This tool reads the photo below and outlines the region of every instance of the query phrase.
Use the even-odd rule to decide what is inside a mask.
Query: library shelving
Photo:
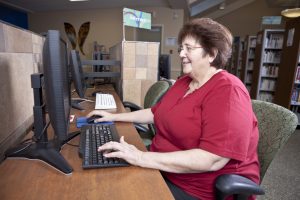
[[[246,86],[250,93],[252,81],[252,77],[254,62],[255,53],[256,41],[256,36],[247,35],[244,44],[244,49],[242,53],[242,66],[241,75],[240,77],[242,81]]]
[[[238,77],[240,77],[241,71],[242,53],[243,48],[244,44],[244,41],[242,37],[236,36],[234,39],[232,49],[232,55],[230,61],[230,72]]]
[[[278,104],[291,110],[296,113],[299,120],[300,116],[300,24],[300,17],[292,19],[287,21],[285,29],[282,55],[279,70],[278,82],[277,84],[276,93],[274,99],[274,103]]]
[[[232,53],[230,58],[229,59],[228,63],[226,67],[226,70],[230,73],[234,74],[235,57],[234,57],[236,49],[235,51],[235,44],[233,41],[232,48]],[[234,37],[234,41],[236,40]]]
[[[237,57],[236,61],[237,59],[236,67],[237,65],[236,70],[236,76],[240,78],[241,77],[242,65],[242,52],[244,48],[244,39],[242,38],[240,38],[240,40],[238,44],[237,51]]]
[[[252,83],[250,93],[252,99],[256,99],[271,102],[273,102],[275,93],[277,77],[278,77],[278,72],[282,50],[283,41],[284,33],[284,29],[265,29],[257,33],[256,43],[254,63],[252,78]]]

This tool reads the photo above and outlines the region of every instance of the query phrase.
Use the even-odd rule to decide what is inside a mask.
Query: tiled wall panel
[[[0,22],[0,95],[1,93],[0,103],[0,161],[3,157],[3,152],[16,142],[23,135],[27,132],[33,122],[33,91],[31,87],[31,74],[40,71],[42,67],[42,51],[44,40],[42,37],[29,31],[23,30],[7,24]]]
[[[123,93],[123,100],[133,102],[143,107],[143,103],[145,95],[150,86],[157,81],[158,73],[158,61],[159,43],[153,42],[126,41],[125,41],[123,43],[122,73],[123,79],[122,89]]]

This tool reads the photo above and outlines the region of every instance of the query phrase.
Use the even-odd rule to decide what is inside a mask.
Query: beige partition
[[[147,91],[152,84],[157,81],[158,77],[158,70],[159,44],[158,42],[152,42],[130,41],[123,41],[110,49],[110,53],[114,59],[122,59],[121,74],[121,88],[119,92],[121,95],[123,100],[132,102],[138,105],[143,106],[144,97]]]
[[[42,36],[36,34],[29,31],[18,28],[0,21],[0,95],[1,93],[0,103],[0,160],[2,160],[5,150],[16,142],[21,135],[24,135],[31,126],[33,122],[33,92],[31,86],[31,81],[30,77],[32,73],[38,72],[42,65],[42,49],[44,40]]]

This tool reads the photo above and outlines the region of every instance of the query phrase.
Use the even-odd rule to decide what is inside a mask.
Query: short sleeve
[[[202,135],[199,142],[199,147],[202,149],[223,157],[225,157],[242,161],[246,158],[253,129],[253,114],[250,96],[240,88],[236,86],[227,85],[212,91],[205,99],[202,105]]]
[[[161,101],[158,102],[153,106],[151,108],[152,113],[154,114],[159,106]]]

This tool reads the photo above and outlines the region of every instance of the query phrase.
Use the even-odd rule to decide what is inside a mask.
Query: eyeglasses
[[[202,48],[204,47],[192,46],[187,46],[189,45],[182,46],[182,45],[178,47],[178,53],[180,54],[183,49],[185,52],[190,53],[194,50],[198,48]]]

